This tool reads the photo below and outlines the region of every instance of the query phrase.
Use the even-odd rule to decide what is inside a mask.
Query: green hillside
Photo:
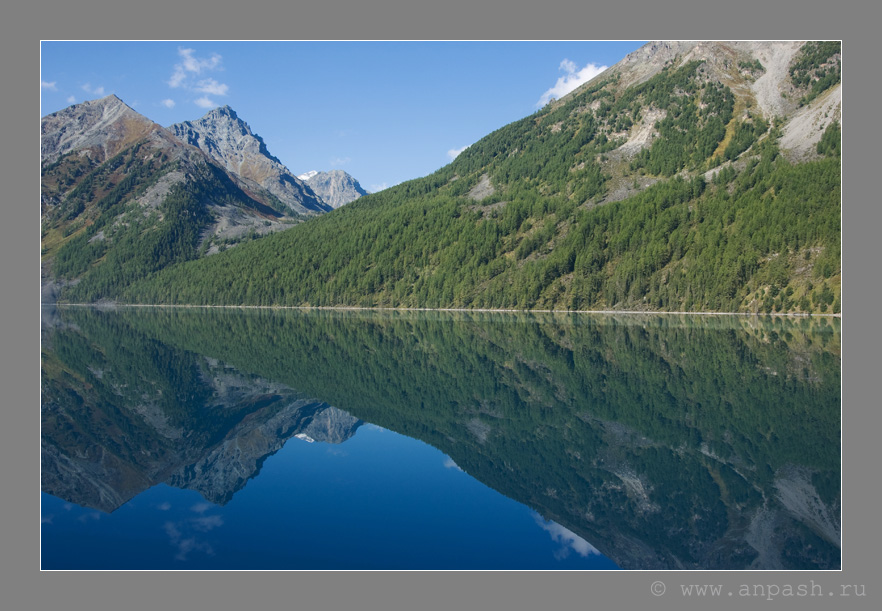
[[[777,149],[780,125],[759,115],[703,62],[694,61],[677,68],[672,64],[642,83],[626,88],[614,74],[485,137],[434,174],[365,197],[338,210],[285,231],[197,261],[175,265],[134,284],[111,291],[107,297],[142,303],[570,309],[625,309],[713,311],[838,312],[840,305],[840,148],[834,145],[839,124],[832,124],[815,159],[802,163],[789,162]],[[648,145],[629,156],[621,148],[642,125],[659,133]],[[703,174],[717,167],[719,172],[707,180]]]
[[[272,218],[279,215],[274,210],[250,198],[217,167],[204,163],[190,163],[171,157],[174,153],[141,140],[101,164],[89,164],[78,154],[70,153],[42,168],[44,192],[60,200],[45,216],[42,229],[42,260],[49,263],[53,277],[69,284],[64,293],[65,300],[87,302],[115,298],[123,287],[171,264],[194,259],[199,256],[202,234],[213,221],[215,216],[205,203],[253,210]],[[144,207],[136,201],[167,175],[188,172],[189,181],[177,181],[154,207]]]

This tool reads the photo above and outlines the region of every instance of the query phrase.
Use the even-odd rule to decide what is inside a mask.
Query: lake
[[[41,560],[43,569],[331,569],[378,570],[839,569],[841,560],[840,481],[840,320],[832,318],[233,309],[43,307],[42,318]]]

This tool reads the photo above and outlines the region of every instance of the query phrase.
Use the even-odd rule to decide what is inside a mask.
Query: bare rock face
[[[363,422],[346,412],[329,405],[325,410],[317,412],[307,426],[301,431],[316,441],[337,444],[342,443],[354,435],[356,430]]]
[[[298,176],[326,203],[335,209],[353,201],[368,193],[361,186],[357,180],[343,170],[332,170],[327,172],[311,171]]]
[[[222,505],[228,503],[236,493],[258,474],[265,460],[278,451],[295,435],[303,434],[316,441],[331,443],[342,443],[351,437],[363,422],[321,401],[300,399],[290,403],[275,414],[266,415],[259,411],[232,429],[220,444],[208,450],[194,462],[178,468],[165,482],[171,486],[196,490],[208,501]]]
[[[46,116],[41,121],[41,162],[53,162],[66,153],[76,150],[80,150],[89,155],[97,162],[102,162],[139,140],[157,131],[165,131],[162,127],[136,112],[115,95],[110,95],[104,98],[72,106]]]
[[[800,100],[806,88],[795,85],[790,71],[806,48],[807,41],[652,41],[628,55],[618,63],[561,99],[558,104],[605,79],[617,79],[620,90],[646,81],[668,67],[676,68],[695,60],[703,62],[702,70],[706,79],[727,85],[736,97],[736,119],[742,119],[749,114],[761,116],[766,122],[780,121],[784,130],[779,145],[790,159],[801,160],[811,157],[825,129],[834,121],[841,121],[841,85],[837,84],[805,105]],[[658,119],[653,108],[649,108],[642,121],[627,134],[628,142],[615,153],[627,158],[650,144],[654,135],[654,126]],[[838,65],[840,60],[837,54],[830,65]],[[754,70],[747,67],[757,62],[760,69]]]
[[[332,208],[325,203],[301,180],[295,176],[275,157],[270,154],[263,140],[227,105],[211,111],[197,121],[187,121],[171,126],[170,130],[181,140],[201,149],[235,175],[262,187],[282,202],[292,212],[300,214],[316,214],[328,211]]]

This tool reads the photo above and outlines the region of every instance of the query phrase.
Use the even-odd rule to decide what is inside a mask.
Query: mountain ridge
[[[250,127],[230,106],[226,105],[210,111],[196,121],[186,121],[172,125],[169,129],[181,140],[199,148],[223,165],[229,171],[250,181],[267,191],[280,200],[288,211],[299,214],[315,214],[332,210],[304,182],[295,176],[274,156],[269,152],[263,139],[252,132]]]
[[[360,197],[369,194],[361,186],[356,179],[343,170],[333,170],[322,172],[313,170],[297,177],[303,180],[327,203],[335,209],[356,200]]]
[[[603,309],[817,313],[838,312],[841,275],[839,235],[841,164],[839,148],[841,46],[836,43],[651,43],[570,94],[472,144],[447,166],[430,175],[359,199],[341,210],[218,259],[169,270],[125,292],[126,301],[145,302],[320,306],[441,307],[588,310]],[[249,266],[247,284],[236,280],[253,260],[266,261],[266,266]],[[804,129],[793,121],[804,112]]]
[[[106,299],[130,281],[174,262],[198,258],[246,239],[290,226],[302,218],[253,180],[229,171],[204,151],[177,138],[174,133],[134,111],[114,94],[100,99],[73,105],[41,119],[41,170],[42,298],[51,301],[67,292],[82,300]]]
[[[435,173],[348,203],[341,212],[321,217],[217,258],[178,265],[153,266],[149,273],[90,297],[128,302],[399,307],[443,307],[590,310],[595,309],[838,313],[841,278],[839,231],[841,172],[841,46],[838,42],[651,42],[589,82],[525,118],[490,133]],[[261,151],[261,143],[227,106],[206,115],[224,120],[227,145],[207,140],[208,126],[189,121],[192,139],[225,160],[225,170],[242,170],[230,124],[267,165],[276,163]],[[250,198],[265,193],[271,209],[281,210],[261,184],[244,176],[235,178]],[[215,241],[206,252],[223,250]],[[253,235],[271,232],[257,227]]]

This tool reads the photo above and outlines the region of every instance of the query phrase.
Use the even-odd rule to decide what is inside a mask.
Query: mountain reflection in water
[[[840,564],[840,368],[838,320],[708,316],[582,315],[410,312],[51,308],[43,311],[42,388],[42,491],[76,504],[109,513],[158,483],[195,491],[219,506],[229,502],[292,437],[341,445],[366,421],[426,443],[446,454],[451,465],[535,512],[535,524],[560,544],[560,554],[602,554],[624,569],[838,568]]]

